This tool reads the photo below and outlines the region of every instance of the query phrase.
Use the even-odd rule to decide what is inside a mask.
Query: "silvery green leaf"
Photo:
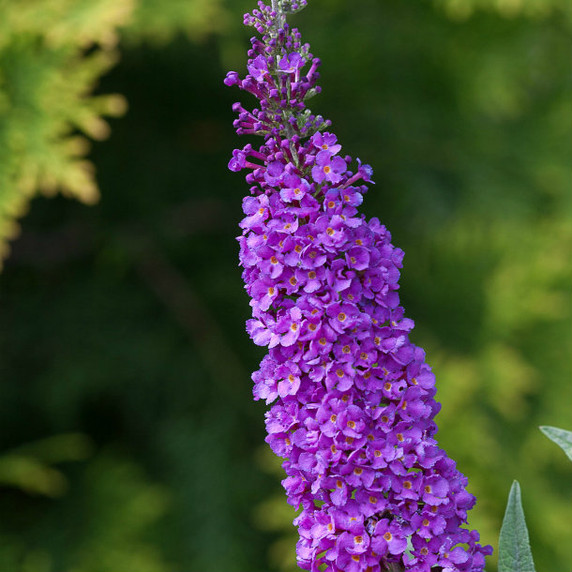
[[[499,553],[498,572],[536,572],[530,547],[528,531],[526,525],[521,499],[520,487],[518,482],[514,481],[509,494],[507,506],[501,529],[499,541]]]
[[[547,426],[540,426],[540,430],[550,439],[554,442],[561,447],[570,460],[572,460],[572,432],[561,429],[555,427]]]

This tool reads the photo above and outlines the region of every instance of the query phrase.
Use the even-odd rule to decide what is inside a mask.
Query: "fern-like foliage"
[[[108,135],[109,128],[103,117],[123,114],[127,105],[120,95],[91,96],[100,76],[112,66],[117,59],[116,47],[118,27],[126,23],[133,9],[133,0],[36,0],[23,3],[0,0],[0,266],[8,251],[7,241],[18,233],[17,219],[24,214],[32,197],[38,193],[49,195],[59,192],[89,204],[95,202],[99,195],[92,164],[85,158],[90,145],[87,138],[102,139]]]
[[[89,139],[102,140],[110,133],[104,117],[122,115],[126,108],[125,98],[117,94],[101,96],[91,95],[99,79],[117,61],[119,32],[133,44],[144,40],[165,43],[178,33],[185,33],[190,39],[200,39],[210,32],[223,30],[226,20],[219,0],[170,0],[162,3],[157,0],[28,0],[24,2],[0,0],[0,270],[9,250],[8,241],[18,234],[18,219],[26,212],[30,199],[37,194],[52,195],[58,192],[90,204],[97,201],[99,194],[92,163],[87,159]]]

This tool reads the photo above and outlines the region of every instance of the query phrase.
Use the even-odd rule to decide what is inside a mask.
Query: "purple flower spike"
[[[244,17],[264,37],[253,40],[245,79],[230,71],[224,82],[256,95],[260,106],[250,111],[235,103],[237,133],[259,134],[265,138],[259,150],[250,145],[235,151],[228,167],[235,172],[246,168],[250,195],[243,200],[244,218],[240,224],[240,263],[253,314],[246,328],[255,344],[269,348],[253,378],[255,399],[272,404],[266,416],[267,442],[275,453],[284,459],[284,486],[289,504],[302,510],[295,521],[300,537],[297,547],[298,566],[312,572],[432,572],[482,572],[491,547],[478,545],[479,533],[465,529],[467,513],[476,501],[466,490],[467,480],[437,443],[434,418],[441,406],[435,401],[435,379],[422,351],[408,339],[414,322],[406,317],[397,295],[403,252],[392,244],[389,231],[375,218],[368,221],[358,210],[372,177],[372,168],[360,162],[349,170],[352,160],[338,156],[341,147],[334,134],[325,131],[331,124],[305,107],[309,97],[320,91],[317,82],[319,62],[300,41],[300,33],[286,24],[286,14],[304,7],[305,1],[273,0],[271,7],[259,1],[259,9]]]

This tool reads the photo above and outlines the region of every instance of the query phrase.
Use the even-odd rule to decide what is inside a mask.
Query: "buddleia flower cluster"
[[[287,14],[303,8],[306,3],[275,0],[270,7],[263,3],[244,19],[262,35],[251,40],[246,78],[231,71],[224,81],[254,95],[259,106],[247,111],[239,102],[233,107],[239,116],[233,124],[239,134],[262,135],[263,143],[258,149],[250,144],[235,151],[228,167],[233,171],[246,170],[250,193],[243,201],[240,243],[240,261],[253,315],[246,328],[255,344],[269,348],[254,376],[254,397],[272,405],[266,415],[267,443],[283,461],[288,502],[301,511],[295,521],[300,537],[296,548],[299,567],[315,572],[452,571],[481,572],[491,547],[480,546],[478,532],[462,527],[476,499],[466,491],[467,479],[435,441],[435,416],[440,406],[435,400],[435,380],[423,351],[408,339],[414,323],[404,315],[398,294],[403,252],[392,244],[390,234],[377,218],[367,219],[358,211],[372,178],[372,168],[346,155],[327,121],[308,110],[307,99],[316,94],[319,62],[286,21]]]

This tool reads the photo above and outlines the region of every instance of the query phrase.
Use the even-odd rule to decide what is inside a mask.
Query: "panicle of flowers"
[[[283,483],[290,504],[302,510],[295,520],[300,536],[296,549],[299,566],[313,572],[382,572],[390,570],[461,572],[481,572],[491,548],[479,545],[479,533],[462,527],[475,500],[466,490],[467,480],[433,438],[438,428],[433,420],[440,407],[435,400],[435,381],[423,350],[411,343],[409,333],[415,324],[405,316],[397,293],[403,252],[391,244],[390,234],[376,217],[368,221],[357,211],[373,175],[370,167],[343,155],[335,134],[326,131],[331,124],[307,109],[307,99],[318,92],[318,61],[301,41],[299,31],[288,26],[285,15],[305,7],[306,1],[273,0],[272,7],[259,2],[259,9],[245,16],[245,24],[254,26],[263,38],[252,38],[245,79],[231,71],[224,81],[256,96],[259,107],[247,110],[239,102],[233,106],[239,117],[233,124],[239,134],[262,134],[264,142],[257,150],[250,144],[234,152],[228,167],[235,172],[246,168],[250,194],[243,201],[242,235],[238,237],[245,289],[251,298],[252,316],[246,327],[255,344],[269,348],[253,378],[255,398],[272,405],[266,415],[267,443],[283,461],[286,477]]]

